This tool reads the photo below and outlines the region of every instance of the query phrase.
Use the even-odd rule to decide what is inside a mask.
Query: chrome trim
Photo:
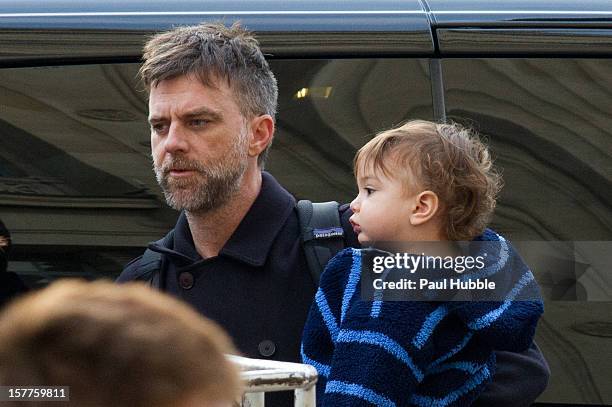
[[[0,13],[0,18],[56,17],[125,16],[152,16],[195,15],[314,15],[401,15],[424,14],[423,10],[349,10],[345,11],[337,10],[288,10],[252,11],[229,10],[225,11],[175,11],[153,12],[140,11],[122,12],[76,12],[54,13]],[[545,15],[608,15],[612,16],[612,11],[581,11],[519,10],[488,11],[470,10],[446,10],[444,11],[432,11],[431,13],[435,15],[454,15],[458,14],[465,15],[536,15],[540,14]]]
[[[0,18],[18,18],[41,17],[89,17],[93,16],[97,17],[104,16],[143,16],[206,15],[306,15],[402,15],[423,14],[423,10],[391,10],[369,11],[365,10],[337,11],[333,10],[329,11],[315,11],[311,10],[297,11],[249,11],[230,10],[226,11],[190,11],[146,12],[142,11],[124,12],[91,12],[47,13],[10,13],[0,14]]]
[[[533,15],[537,14],[550,15],[612,15],[612,11],[556,11],[540,10],[526,11],[528,10],[516,11],[509,10],[501,11],[489,11],[467,10],[447,10],[443,11],[432,11],[433,14],[438,15],[458,15],[456,14],[480,15]]]

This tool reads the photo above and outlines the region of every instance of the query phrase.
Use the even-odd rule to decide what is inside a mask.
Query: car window
[[[433,113],[428,61],[424,59],[337,59],[333,60],[273,60],[271,64],[279,83],[279,109],[277,131],[270,158],[268,168],[288,190],[298,197],[316,201],[337,200],[341,202],[348,202],[353,199],[356,191],[352,168],[352,160],[357,150],[377,132],[415,117],[432,119]]]
[[[69,66],[11,68],[0,70],[0,138],[0,217],[12,232],[14,245],[9,270],[16,271],[32,286],[41,286],[62,276],[103,277],[114,278],[128,260],[140,254],[148,242],[161,238],[174,224],[177,213],[167,207],[151,170],[149,131],[147,123],[147,96],[137,81],[138,64],[89,64]],[[279,105],[276,136],[267,167],[291,193],[301,199],[349,201],[355,191],[351,165],[355,151],[376,132],[412,117],[432,118],[432,105],[427,60],[419,59],[351,59],[271,60],[279,85]]]
[[[612,235],[612,117],[609,110],[612,105],[612,59],[525,59],[521,58],[479,59],[456,58],[442,61],[448,117],[473,125],[488,138],[498,167],[502,170],[505,184],[496,209],[493,227],[507,235],[514,242],[572,242],[576,257],[567,276],[555,266],[536,277],[544,290],[551,286],[558,289],[568,280],[567,290],[572,290],[573,301],[546,301],[544,315],[539,323],[536,340],[549,362],[552,372],[549,387],[538,401],[556,403],[611,404],[612,349],[608,344],[612,336],[611,307],[612,282],[609,270]]]

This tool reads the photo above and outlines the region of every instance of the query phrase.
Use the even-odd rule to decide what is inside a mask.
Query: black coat
[[[171,239],[165,239],[165,245],[150,245],[151,249],[163,253],[162,268],[162,285],[166,291],[186,301],[204,315],[217,322],[227,330],[239,350],[247,357],[262,358],[298,362],[301,333],[315,290],[315,284],[307,269],[306,262],[300,241],[300,234],[294,198],[269,175],[264,172],[261,192],[237,229],[216,258],[202,259],[196,251],[185,214],[181,214]],[[132,280],[137,269],[139,258],[126,266],[118,281]]]

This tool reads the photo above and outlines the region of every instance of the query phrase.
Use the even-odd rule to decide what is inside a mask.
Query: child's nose
[[[350,208],[354,213],[359,212],[360,205],[359,198],[357,195],[350,204]]]

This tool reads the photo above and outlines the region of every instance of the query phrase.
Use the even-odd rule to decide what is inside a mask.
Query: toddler
[[[505,239],[486,227],[493,211],[501,183],[499,175],[493,170],[488,150],[471,131],[456,124],[440,124],[424,121],[411,121],[402,126],[381,133],[360,149],[355,157],[354,166],[359,192],[351,204],[352,214],[350,221],[362,247],[375,246],[382,242],[444,242],[433,255],[458,253],[454,241],[492,242],[482,273],[516,276],[505,296],[498,301],[388,301],[362,298],[360,286],[362,258],[368,249],[347,248],[333,258],[324,272],[305,326],[302,347],[303,362],[314,366],[319,374],[317,393],[319,406],[453,406],[470,405],[490,381],[495,369],[495,350],[522,351],[530,346],[543,307],[533,275]],[[531,292],[531,301],[517,301],[525,292]]]

